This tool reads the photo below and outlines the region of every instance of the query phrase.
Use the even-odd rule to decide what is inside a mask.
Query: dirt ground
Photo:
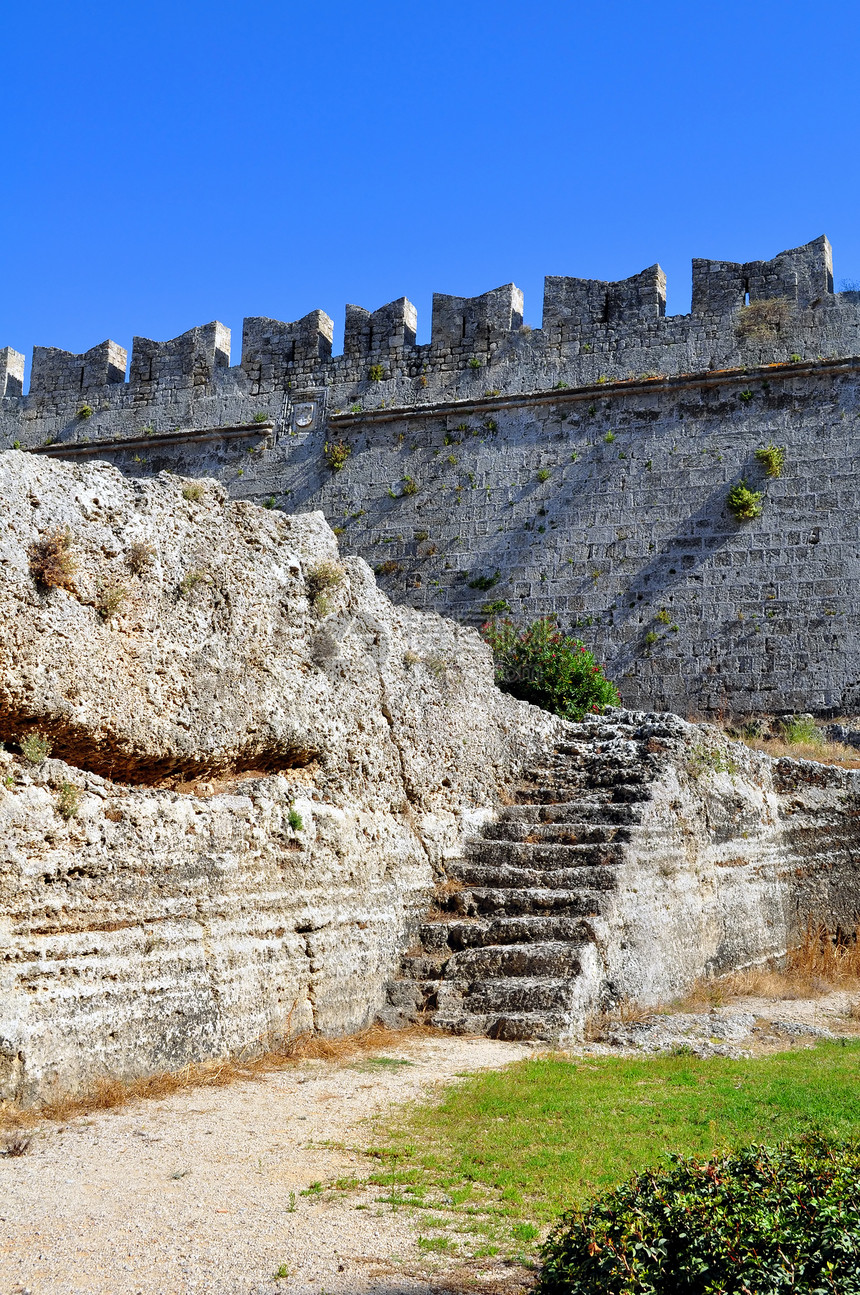
[[[333,1061],[305,1061],[263,1078],[219,1088],[197,1088],[37,1128],[27,1154],[0,1159],[0,1295],[272,1295],[439,1295],[447,1290],[484,1290],[490,1295],[521,1290],[527,1274],[491,1260],[478,1267],[423,1254],[417,1247],[419,1220],[411,1212],[377,1204],[378,1188],[305,1195],[309,1188],[341,1178],[367,1178],[373,1163],[360,1152],[371,1136],[366,1120],[412,1099],[426,1099],[464,1073],[499,1067],[535,1053],[535,1046],[455,1037],[396,1037],[376,1054]],[[835,993],[811,1000],[737,999],[724,1012],[746,1012],[760,1021],[796,1022],[840,1034],[855,1034],[859,1024],[847,1016],[854,995]],[[812,1037],[786,1035],[764,1040],[751,1051],[811,1045]],[[585,1045],[581,1051],[628,1052],[628,1048]],[[383,1064],[380,1056],[410,1064]]]

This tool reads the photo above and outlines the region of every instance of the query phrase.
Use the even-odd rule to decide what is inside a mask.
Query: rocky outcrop
[[[535,1038],[564,1042],[581,1036],[589,1015],[627,999],[650,1005],[682,995],[698,977],[735,970],[784,955],[811,922],[852,938],[860,922],[860,771],[768,756],[726,739],[714,726],[688,724],[676,716],[614,711],[610,716],[567,727],[562,740],[510,787],[509,801],[464,839],[461,855],[448,859],[433,908],[388,992],[390,1020],[423,1014],[446,1028],[510,1039]]]
[[[99,462],[83,469],[12,452],[0,457],[0,734],[8,749],[0,757],[0,1096],[28,1100],[89,1084],[99,1075],[130,1076],[251,1049],[303,1031],[349,1033],[380,1015],[392,1023],[422,1015],[444,1026],[519,1038],[568,1039],[580,1033],[588,1013],[626,996],[650,1003],[683,991],[698,976],[780,955],[810,917],[852,931],[858,918],[859,772],[770,758],[675,717],[620,711],[574,726],[496,690],[489,651],[472,630],[387,601],[361,558],[339,559],[336,537],[317,513],[292,516],[228,500],[218,484],[162,476],[138,482]]]
[[[228,500],[217,485],[171,478],[131,483],[104,463],[81,469],[11,453],[0,456],[0,737],[7,747],[0,797],[0,1094],[33,1097],[51,1087],[83,1085],[99,1074],[136,1074],[249,1048],[300,1030],[346,1033],[373,1019],[409,933],[426,906],[443,856],[454,848],[471,813],[498,800],[499,788],[557,732],[561,721],[497,692],[488,651],[476,634],[438,617],[391,606],[362,559],[339,560],[336,538],[318,513],[293,517]],[[70,561],[64,589],[38,578],[46,545],[60,534]],[[52,743],[50,760],[30,763],[20,750],[34,736]]]

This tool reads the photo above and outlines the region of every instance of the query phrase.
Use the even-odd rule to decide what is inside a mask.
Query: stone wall
[[[823,238],[762,263],[693,262],[693,310],[686,316],[665,316],[665,279],[658,265],[619,283],[551,276],[546,281],[542,330],[524,328],[522,294],[511,284],[475,298],[435,295],[431,343],[415,345],[416,311],[404,297],[375,311],[347,306],[344,355],[332,356],[332,321],[319,310],[293,323],[258,318],[245,320],[241,363],[230,368],[230,334],[216,322],[163,343],[134,339],[128,383],[121,380],[124,354],[109,342],[78,356],[39,348],[28,395],[19,394],[24,360],[8,348],[0,354],[0,443],[73,459],[106,458],[134,477],[167,471],[217,477],[232,497],[269,503],[290,512],[322,508],[346,552],[361,555],[378,570],[391,597],[478,624],[487,605],[500,604],[521,618],[551,612],[604,656],[626,703],[701,712],[809,709],[830,715],[860,707],[860,668],[849,625],[858,612],[854,517],[860,293],[834,293],[829,243]],[[763,516],[741,525],[726,511],[726,494],[740,479],[765,492]],[[754,452],[773,442],[787,449],[783,478],[768,482]],[[332,472],[325,450],[337,444],[349,452],[344,468]]]

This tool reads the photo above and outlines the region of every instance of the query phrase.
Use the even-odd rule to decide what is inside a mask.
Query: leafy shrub
[[[481,361],[477,356],[473,356],[469,359],[468,364],[471,369],[476,370],[481,367]]]
[[[763,492],[750,490],[747,486],[745,480],[741,480],[729,491],[726,502],[729,509],[738,520],[751,520],[759,517],[762,513],[761,501]]]
[[[296,809],[294,803],[291,803],[288,818],[288,822],[291,829],[295,832],[299,832],[303,831],[304,827],[303,821],[300,814]]]
[[[492,617],[506,613],[511,611],[510,605],[506,599],[499,599],[487,602],[482,605],[482,614],[488,617]]]
[[[403,479],[404,482],[402,490],[402,496],[410,496],[416,494],[419,488],[419,484],[412,477],[407,475]]]
[[[257,423],[264,423],[268,421],[268,415],[263,411],[257,411],[253,416],[252,422]]]
[[[860,1293],[860,1143],[812,1135],[797,1143],[771,1147],[755,1145],[704,1161],[673,1156],[671,1168],[644,1173],[583,1207],[566,1213],[544,1244],[542,1270],[535,1295],[671,1295],[781,1295],[789,1290],[814,1295],[832,1292],[847,1295]]]
[[[76,592],[73,578],[77,565],[69,550],[72,540],[70,531],[57,528],[47,533],[31,544],[28,551],[30,572],[38,582],[48,588],[60,588],[70,592]]]
[[[586,712],[601,713],[606,706],[617,705],[620,699],[615,685],[606,678],[591,652],[578,640],[561,633],[550,618],[541,618],[522,630],[509,619],[486,622],[480,631],[494,652],[496,681],[504,691],[571,720],[579,721]]]
[[[126,562],[133,574],[140,576],[149,568],[155,558],[156,551],[154,546],[151,542],[139,540],[131,544],[126,555]]]
[[[544,483],[551,478],[551,470],[545,467],[540,469],[539,469],[536,475],[539,482]]]
[[[384,376],[384,370],[382,364],[374,364],[369,368],[368,376],[371,381],[378,382],[382,381]]]
[[[351,446],[343,442],[326,442],[324,446],[324,457],[327,464],[333,472],[342,470],[350,456],[352,451]],[[354,412],[360,412],[360,408]]]
[[[76,417],[81,421],[85,421],[93,415],[94,411],[92,407],[87,404],[83,404],[77,411]]]
[[[757,449],[754,456],[762,465],[767,476],[771,478],[780,478],[785,461],[785,448],[770,444],[766,447]]]
[[[44,734],[36,730],[24,736],[19,745],[23,755],[30,762],[34,764],[40,764],[46,760],[50,754],[52,747],[50,739]]]
[[[205,493],[205,488],[200,482],[194,482],[182,488],[182,496],[185,500],[195,502],[201,500]]]

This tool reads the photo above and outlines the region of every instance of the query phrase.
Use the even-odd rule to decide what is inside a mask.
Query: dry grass
[[[308,1060],[340,1062],[427,1037],[442,1037],[446,1032],[421,1024],[393,1031],[377,1023],[354,1035],[331,1039],[309,1034],[300,1035],[257,1055],[188,1064],[178,1071],[169,1071],[134,1079],[101,1078],[83,1092],[75,1095],[61,1095],[29,1107],[9,1102],[0,1103],[0,1130],[14,1131],[47,1121],[63,1123],[97,1111],[112,1110],[137,1100],[160,1100],[178,1093],[200,1088],[224,1087],[237,1081],[253,1081]]]
[[[741,997],[757,997],[790,1000],[817,998],[836,989],[849,989],[860,987],[860,926],[848,937],[838,934],[834,936],[822,926],[809,925],[800,945],[788,953],[782,967],[774,965],[749,969],[713,979],[702,980],[681,1000],[673,1005],[674,1009],[694,1011],[719,1006]]]
[[[77,565],[70,551],[72,537],[70,531],[57,528],[45,534],[31,544],[28,551],[30,571],[36,581],[49,589],[59,588],[75,594],[76,589],[73,577],[77,569]]]
[[[746,745],[752,749],[762,751],[775,758],[784,757],[811,761],[848,768],[860,768],[860,751],[853,747],[834,742],[796,742],[792,743],[776,738],[751,738],[743,739]]]

